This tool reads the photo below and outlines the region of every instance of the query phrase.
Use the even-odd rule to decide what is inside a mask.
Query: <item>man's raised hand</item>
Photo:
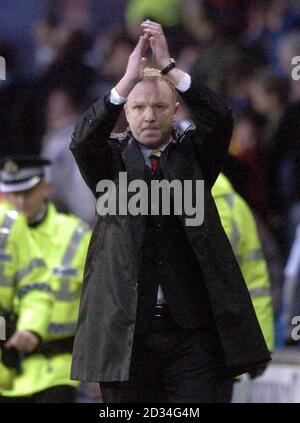
[[[134,86],[143,79],[143,72],[147,62],[146,58],[144,56],[149,47],[152,49],[153,64],[161,70],[167,66],[170,62],[170,58],[167,41],[163,32],[161,25],[146,19],[141,25],[143,35],[141,35],[137,44],[130,56],[128,62],[125,74],[115,87],[118,94],[126,99]],[[185,76],[185,72],[177,68],[170,71],[167,76],[167,77],[176,87]]]
[[[144,33],[149,37],[149,41],[152,52],[154,65],[161,70],[165,68],[170,62],[170,58],[167,41],[162,28],[160,24],[151,21],[147,20],[140,25]],[[176,67],[167,73],[167,78],[176,86],[181,82],[186,75],[184,71]]]
[[[147,61],[144,56],[150,45],[149,42],[149,37],[145,34],[140,37],[138,43],[129,57],[127,66],[125,74],[123,77],[115,87],[119,95],[126,98],[137,83],[143,79],[143,71],[146,65]]]
[[[149,20],[145,20],[141,25],[143,31],[149,38],[150,45],[152,52],[152,56],[153,64],[160,69],[162,69],[168,65],[170,61],[170,57],[169,53],[168,46],[163,30],[160,24],[153,22]]]

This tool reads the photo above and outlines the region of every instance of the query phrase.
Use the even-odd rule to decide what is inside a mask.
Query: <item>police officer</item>
[[[46,262],[51,271],[51,286],[54,293],[55,300],[47,330],[46,339],[37,352],[26,357],[22,362],[21,372],[14,380],[13,388],[2,394],[8,397],[22,399],[26,398],[31,402],[74,402],[77,383],[70,380],[71,355],[79,305],[79,301],[85,257],[90,237],[90,232],[85,224],[75,216],[58,213],[53,204],[47,200],[51,190],[51,186],[45,178],[46,167],[50,165],[49,161],[35,157],[13,157],[4,163],[4,169],[1,174],[1,189],[15,208],[26,216],[28,227]]]
[[[231,243],[234,252],[236,256],[248,288],[266,343],[270,352],[274,350],[274,327],[272,301],[269,276],[257,229],[255,220],[251,211],[246,203],[234,190],[228,179],[221,173],[217,179],[212,189],[212,193],[225,231]]]
[[[6,202],[0,199],[0,313],[1,319],[0,348],[0,394],[12,387],[12,382],[19,365],[20,353],[31,353],[40,345],[40,340],[46,336],[53,300],[49,283],[49,274],[47,267],[29,233],[25,219]]]

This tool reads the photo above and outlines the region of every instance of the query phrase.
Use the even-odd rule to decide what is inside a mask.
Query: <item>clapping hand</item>
[[[152,53],[152,58],[154,65],[161,69],[162,69],[168,65],[170,61],[170,58],[167,41],[162,28],[160,24],[153,22],[149,20],[145,20],[141,25],[143,32],[148,36]]]

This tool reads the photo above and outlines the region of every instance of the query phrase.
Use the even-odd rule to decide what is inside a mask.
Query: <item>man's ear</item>
[[[181,107],[179,102],[176,102],[174,109],[174,119],[175,119],[177,114],[180,109],[180,107]]]
[[[124,110],[125,116],[128,123],[127,115],[128,113],[128,108],[127,103],[125,103],[123,108]]]

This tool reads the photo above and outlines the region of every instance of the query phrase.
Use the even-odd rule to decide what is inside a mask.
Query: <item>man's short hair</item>
[[[165,76],[161,74],[160,70],[159,70],[155,68],[146,67],[145,69],[144,67],[144,81],[145,79],[156,80],[160,80],[166,82],[167,84],[170,88],[173,94],[175,103],[177,100],[177,93],[174,84]]]

